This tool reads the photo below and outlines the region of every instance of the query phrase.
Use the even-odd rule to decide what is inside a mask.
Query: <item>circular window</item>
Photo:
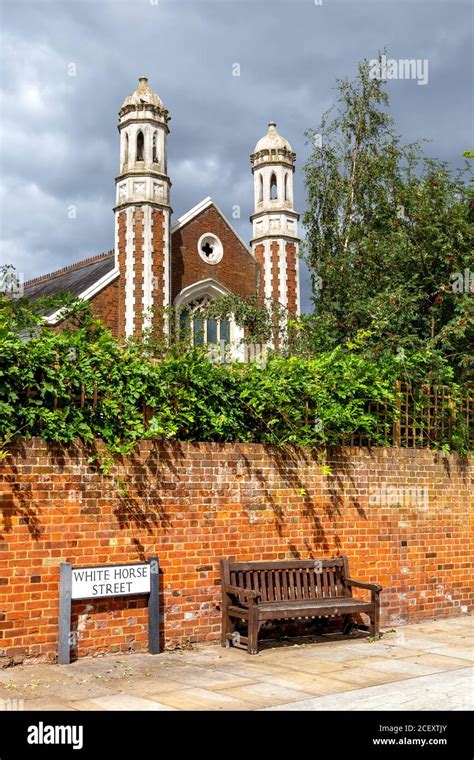
[[[218,237],[211,233],[206,233],[201,236],[198,242],[198,250],[199,254],[204,261],[209,264],[216,264],[221,261],[223,254],[223,247],[221,242]]]

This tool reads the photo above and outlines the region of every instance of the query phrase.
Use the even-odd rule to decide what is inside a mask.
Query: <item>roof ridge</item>
[[[114,249],[110,250],[87,258],[46,274],[41,275],[26,281],[23,283],[25,286],[55,277],[65,273],[65,272],[74,270],[95,262],[114,254]]]

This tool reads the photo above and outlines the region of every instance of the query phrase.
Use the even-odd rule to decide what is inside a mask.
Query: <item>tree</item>
[[[352,339],[363,330],[372,353],[427,350],[448,360],[459,379],[468,379],[472,370],[473,313],[472,308],[472,247],[473,241],[471,175],[467,160],[463,171],[453,172],[446,163],[424,157],[421,142],[403,145],[395,132],[384,81],[371,77],[369,63],[363,60],[354,81],[338,80],[338,104],[324,115],[318,131],[311,130],[306,134],[315,146],[304,168],[308,200],[304,221],[307,232],[306,256],[312,269],[315,311],[312,334],[314,350],[325,350]]]

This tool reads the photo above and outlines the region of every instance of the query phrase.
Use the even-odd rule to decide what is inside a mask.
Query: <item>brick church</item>
[[[250,158],[254,183],[254,212],[251,216],[252,239],[248,248],[212,199],[207,196],[172,224],[171,181],[167,169],[167,145],[170,115],[159,96],[149,87],[147,78],[141,77],[136,90],[126,98],[119,112],[120,166],[116,180],[115,249],[25,283],[24,294],[31,299],[67,291],[91,302],[92,311],[119,337],[140,336],[144,329],[151,328],[161,335],[169,329],[164,308],[173,306],[188,317],[194,341],[198,343],[226,342],[237,348],[242,337],[241,330],[232,319],[202,321],[198,310],[209,300],[231,293],[244,297],[257,294],[265,302],[276,302],[293,314],[299,313],[298,239],[297,223],[299,218],[293,207],[293,178],[296,156],[287,140],[278,134],[275,123],[269,123],[267,134],[259,140]],[[49,324],[59,324],[62,315],[57,312],[46,317]]]

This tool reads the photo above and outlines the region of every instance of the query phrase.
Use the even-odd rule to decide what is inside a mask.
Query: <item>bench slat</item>
[[[260,586],[259,582],[260,574],[256,571],[254,571],[253,576],[253,589],[261,594],[260,590]]]
[[[313,569],[308,570],[308,577],[310,585],[310,598],[316,598],[318,594],[317,576],[313,565]]]
[[[329,596],[331,597],[336,596],[336,595],[334,572],[333,568],[329,568],[328,570],[329,588]]]
[[[315,596],[318,597],[323,597],[322,576],[322,571],[321,573],[319,572],[313,571],[316,579],[316,583]]]
[[[285,570],[282,574],[283,587],[282,591],[283,593],[283,598],[286,599],[290,598],[289,595],[290,592],[289,587],[288,577],[291,571],[286,572]]]
[[[268,597],[268,601],[274,601],[275,599],[274,588],[273,584],[274,580],[272,571],[268,571],[266,574],[267,580]]]
[[[260,590],[262,601],[268,601],[267,585],[266,583],[267,575],[264,571],[259,574],[260,576],[260,580],[261,586]]]
[[[323,592],[324,598],[329,598],[330,594],[329,591],[329,575],[328,570],[324,570],[326,571],[323,571]]]
[[[304,598],[307,599],[309,598],[308,576],[308,573],[304,569],[300,572],[302,572],[302,577],[304,592]]]
[[[281,586],[280,574],[279,570],[275,570],[274,572],[275,592],[275,599],[279,601],[281,600],[281,590],[280,586]]]
[[[229,561],[230,571],[265,570],[271,571],[275,569],[275,561],[237,562],[232,562]],[[287,560],[277,561],[279,570],[289,569],[304,568],[309,569],[314,568],[315,559],[309,560]],[[343,557],[338,558],[326,559],[320,560],[323,568],[331,566],[343,567]]]

